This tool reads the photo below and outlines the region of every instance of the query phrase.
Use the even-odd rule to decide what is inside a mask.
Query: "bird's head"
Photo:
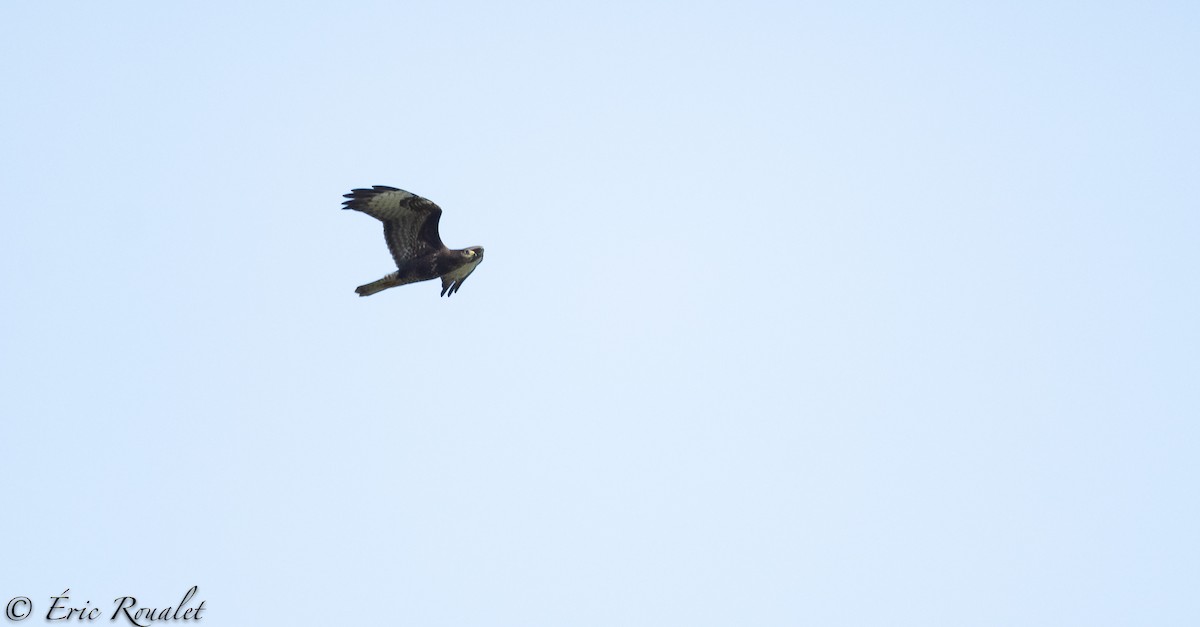
[[[466,261],[477,263],[482,260],[484,253],[484,248],[480,246],[472,246],[458,251]]]

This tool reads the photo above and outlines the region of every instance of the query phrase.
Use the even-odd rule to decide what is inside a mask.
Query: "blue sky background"
[[[1200,8],[1189,2],[40,3],[0,7],[0,180],[7,208],[0,234],[0,489],[5,505],[0,597],[29,596],[41,623],[51,597],[70,587],[71,603],[106,609],[123,594],[161,608],[199,584],[209,625],[914,625],[1195,625],[1199,619],[1200,211]],[[392,270],[377,221],[339,209],[343,192],[375,183],[401,187],[438,201],[447,244],[487,246],[487,260],[452,300],[428,282],[358,299],[352,289]]]

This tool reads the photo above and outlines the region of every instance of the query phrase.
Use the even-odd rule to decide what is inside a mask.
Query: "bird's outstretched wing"
[[[356,210],[381,220],[384,224],[385,241],[398,267],[402,267],[413,259],[445,248],[439,235],[438,226],[442,210],[439,206],[427,199],[397,188],[377,185],[370,189],[355,189],[345,195],[344,208]]]

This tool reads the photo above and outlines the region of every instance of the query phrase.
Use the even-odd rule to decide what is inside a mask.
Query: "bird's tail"
[[[357,287],[355,291],[361,297],[365,297],[404,283],[397,280],[397,273],[392,273],[376,281]]]

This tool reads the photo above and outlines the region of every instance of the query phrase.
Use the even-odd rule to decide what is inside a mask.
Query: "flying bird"
[[[427,199],[394,187],[375,185],[371,189],[359,188],[345,194],[344,209],[353,209],[371,216],[383,222],[386,243],[397,266],[397,270],[376,281],[357,287],[355,291],[361,296],[368,296],[392,287],[438,278],[442,279],[441,296],[452,296],[483,259],[484,249],[478,245],[459,250],[448,249],[440,238],[438,226],[442,211],[438,205]]]

